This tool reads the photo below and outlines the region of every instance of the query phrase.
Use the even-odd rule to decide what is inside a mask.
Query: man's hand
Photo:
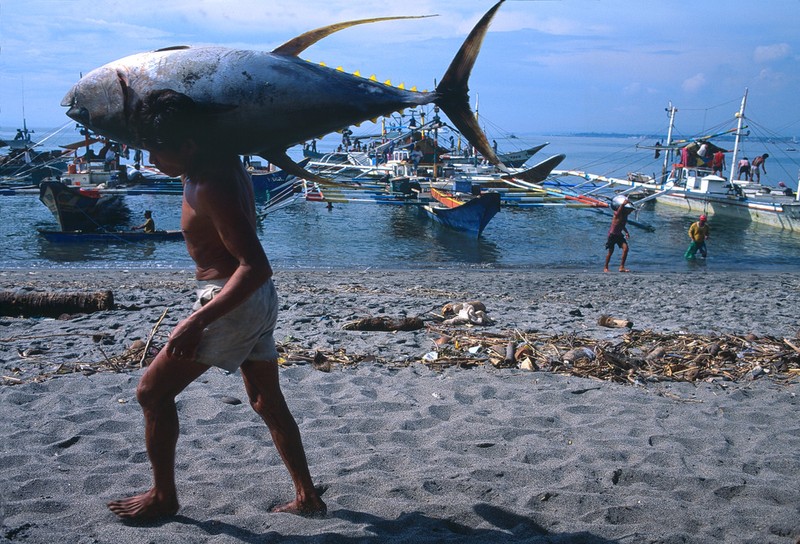
[[[171,358],[187,359],[191,359],[195,357],[198,346],[202,338],[205,328],[191,317],[191,316],[181,322],[173,329],[166,346],[167,355]]]

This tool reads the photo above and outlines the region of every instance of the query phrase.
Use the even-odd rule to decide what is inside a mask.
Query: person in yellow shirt
[[[132,227],[133,230],[142,230],[146,233],[155,233],[155,224],[153,219],[151,210],[144,211],[145,221],[142,225]]]
[[[699,250],[704,260],[707,256],[707,250],[705,242],[710,236],[710,228],[708,224],[706,215],[701,215],[698,221],[693,223],[688,230],[688,234],[692,241],[685,254],[685,258],[690,260],[695,259],[696,254]]]

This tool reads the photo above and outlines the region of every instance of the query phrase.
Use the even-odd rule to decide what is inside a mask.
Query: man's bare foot
[[[149,520],[172,516],[176,514],[179,508],[178,502],[176,498],[170,499],[164,499],[158,498],[154,489],[139,495],[111,502],[107,505],[110,510],[119,517],[126,519]]]
[[[289,513],[306,517],[322,517],[326,515],[327,511],[327,506],[321,498],[317,498],[313,500],[306,500],[303,504],[296,500],[283,505],[279,505],[272,508],[270,512],[277,513]]]
[[[621,272],[627,273],[631,271],[630,270],[626,268],[622,267],[618,270]]]
[[[609,271],[608,267],[605,267],[604,270],[605,273],[608,273]]]

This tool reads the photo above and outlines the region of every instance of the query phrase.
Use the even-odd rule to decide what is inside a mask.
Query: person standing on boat
[[[751,167],[749,159],[747,157],[743,157],[738,164],[738,172],[737,179],[740,180],[744,179],[750,181],[750,173]]]
[[[722,176],[723,172],[726,168],[725,161],[725,154],[721,149],[713,154],[712,163],[712,170],[714,175]]]
[[[707,256],[707,250],[705,242],[710,236],[710,228],[707,222],[707,216],[704,214],[699,217],[697,222],[692,223],[688,231],[688,235],[692,241],[689,246],[684,256],[686,259],[691,260],[695,259],[697,253],[699,250],[704,260]]]
[[[751,164],[750,175],[750,181],[754,180],[760,184],[760,180],[761,170],[766,176],[765,163],[766,159],[770,156],[766,153],[758,156],[753,160]]]
[[[702,140],[699,148],[697,153],[699,161],[698,162],[698,166],[708,166],[710,162],[709,149],[708,143]]]
[[[698,158],[698,154],[699,144],[693,141],[684,148],[686,151],[686,155],[684,164],[690,167],[697,166]]]
[[[629,214],[633,211],[633,207],[628,199],[624,198],[615,211],[612,220],[608,233],[607,240],[605,246],[608,251],[605,259],[604,272],[609,272],[609,263],[615,246],[619,246],[622,250],[619,272],[631,272],[625,266],[626,261],[629,249],[628,240],[630,235],[626,226]],[[612,200],[612,207],[614,203]]]
[[[188,252],[196,265],[197,297],[192,313],[176,325],[168,340],[141,377],[136,394],[144,414],[146,451],[152,466],[153,486],[146,493],[110,502],[108,508],[120,518],[142,520],[174,516],[179,509],[175,475],[175,457],[179,431],[178,412],[174,398],[214,365],[230,373],[240,371],[251,406],[268,426],[274,443],[293,481],[296,494],[294,500],[271,511],[307,515],[323,515],[328,509],[313,484],[297,424],[290,412],[279,384],[278,355],[273,334],[278,314],[278,298],[272,279],[273,272],[257,234],[253,184],[238,155],[222,147],[204,129],[205,115],[190,97],[170,90],[153,91],[144,101],[137,124],[140,139],[156,167],[169,176],[181,176],[183,185],[181,224]]]
[[[413,173],[416,175],[418,172],[419,165],[423,157],[423,153],[416,145],[410,155],[412,161],[413,169]]]

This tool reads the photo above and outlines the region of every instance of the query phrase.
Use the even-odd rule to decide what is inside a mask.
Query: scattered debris
[[[486,307],[481,301],[471,301],[464,303],[446,304],[441,311],[444,317],[452,315],[455,316],[444,320],[443,323],[447,325],[461,325],[465,324],[480,325],[490,325],[495,323],[486,313]]]
[[[611,328],[627,328],[631,329],[633,326],[633,322],[627,320],[616,318],[606,315],[601,315],[598,320],[598,325]]]
[[[708,335],[630,330],[612,339],[587,338],[571,334],[549,334],[516,330],[482,330],[472,326],[458,327],[441,320],[424,322],[434,348],[402,361],[383,359],[372,353],[350,355],[344,348],[328,351],[300,347],[298,339],[290,338],[278,346],[280,365],[309,364],[322,372],[329,372],[336,367],[347,367],[365,363],[395,367],[423,364],[435,370],[453,367],[470,368],[489,365],[498,369],[513,368],[537,372],[542,371],[591,378],[625,384],[641,384],[666,381],[743,381],[769,378],[773,380],[796,383],[800,378],[800,348],[795,340],[765,336],[723,334]],[[46,363],[47,353],[24,359],[25,370],[15,367],[6,371],[9,375],[0,376],[0,385],[12,385],[42,381],[68,373],[131,372],[150,362],[160,349],[153,341],[158,322],[146,342],[136,341],[120,355],[107,356],[97,344],[103,358],[96,362],[67,362],[56,364]],[[418,330],[414,329],[374,328],[349,330]],[[387,320],[379,318],[372,324],[387,325]],[[29,365],[39,364],[38,372]],[[463,306],[450,311],[463,311]],[[468,303],[474,312],[477,306]]]
[[[39,362],[39,373],[33,373],[29,368],[24,373],[22,368],[13,369],[20,375],[16,376],[0,375],[0,385],[14,385],[31,382],[42,382],[66,374],[79,373],[90,375],[100,372],[129,372],[139,369],[142,361],[148,365],[162,348],[151,343],[147,347],[143,341],[136,340],[123,353],[109,357],[100,349],[102,360],[94,362],[77,361],[73,362],[63,362],[56,365]]]

